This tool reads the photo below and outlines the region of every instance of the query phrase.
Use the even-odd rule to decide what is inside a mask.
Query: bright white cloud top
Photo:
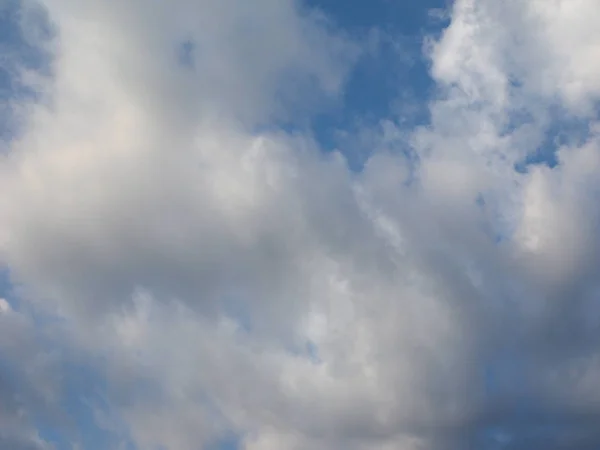
[[[344,141],[370,155],[360,171],[349,169],[344,148],[328,152],[304,123],[342,101],[351,71],[379,42],[352,34],[316,8],[290,0],[47,0],[19,4],[20,32],[49,60],[46,70],[34,71],[7,50],[2,65],[18,84],[37,94],[6,99],[0,113],[11,117],[12,133],[4,137],[0,162],[0,261],[10,274],[11,294],[0,300],[0,449],[161,449],[328,450],[591,449],[600,447],[600,70],[599,0],[457,0],[448,10],[449,22],[441,34],[423,38],[423,57],[429,61],[434,93],[420,100],[430,113],[426,124],[407,127],[399,113],[346,133]],[[531,163],[541,154],[555,154],[556,164]]]

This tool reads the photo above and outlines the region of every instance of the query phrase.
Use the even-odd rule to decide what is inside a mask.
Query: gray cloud
[[[599,345],[597,196],[600,142],[590,105],[598,99],[597,69],[588,57],[599,43],[589,19],[595,2],[580,0],[578,10],[559,17],[538,1],[514,1],[501,6],[484,0],[455,2],[449,29],[427,48],[440,95],[430,101],[431,124],[407,132],[390,117],[383,128],[365,133],[371,156],[362,173],[350,173],[341,154],[323,155],[309,136],[256,128],[323,105],[317,98],[338,96],[357,47],[324,19],[292,2],[184,1],[149,8],[139,3],[54,0],[43,3],[55,25],[53,73],[41,86],[42,101],[31,105],[27,131],[10,145],[10,154],[0,165],[0,189],[11,194],[0,199],[0,255],[21,285],[22,301],[37,311],[60,319],[53,344],[73,351],[107,382],[104,407],[95,410],[98,426],[143,448],[189,449],[209,446],[234,433],[246,450],[293,449],[335,449],[594,448],[597,444]],[[585,138],[556,149],[559,165],[518,172],[514,166],[539,147],[555,125],[544,109],[561,105],[560,117],[583,117],[590,123]],[[38,355],[40,344],[12,340],[16,356],[25,348]],[[6,387],[7,416],[17,416]],[[401,155],[408,145],[416,160],[409,162]],[[188,43],[185,65],[178,60],[184,42]],[[526,123],[514,122],[517,112],[529,117]],[[12,358],[12,364],[26,366],[27,358]],[[34,412],[42,407],[32,401],[26,408]],[[35,325],[22,332],[31,339]],[[52,379],[42,369],[37,378]]]

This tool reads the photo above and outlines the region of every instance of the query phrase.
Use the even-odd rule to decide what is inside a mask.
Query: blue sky
[[[374,124],[385,118],[398,115],[408,122],[406,126],[427,122],[427,113],[423,100],[430,97],[433,85],[428,73],[428,62],[423,56],[423,40],[425,36],[440,32],[445,22],[431,11],[446,11],[447,1],[409,2],[393,2],[382,0],[367,3],[361,2],[315,1],[308,4],[323,11],[338,24],[358,39],[373,39],[376,34],[381,42],[373,53],[362,58],[350,74],[342,102],[334,110],[317,116],[312,122],[317,137],[326,148],[341,147],[337,139],[339,130],[351,129],[364,121]],[[355,163],[359,168],[365,156],[358,155]],[[402,106],[406,107],[411,112],[403,114]]]
[[[361,1],[180,0],[147,8],[142,2],[11,0],[0,4],[0,400],[0,450],[189,450],[461,449],[598,448],[600,356],[600,242],[597,194],[600,190],[600,34],[595,23],[596,0],[559,0],[560,9],[531,0],[499,4],[493,0]]]

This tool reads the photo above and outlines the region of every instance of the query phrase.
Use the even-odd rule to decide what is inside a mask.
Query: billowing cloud
[[[356,139],[370,157],[360,172],[349,170],[343,149],[325,154],[306,126],[288,127],[343,99],[346,79],[364,47],[323,14],[291,0],[139,2],[48,0],[27,8],[21,26],[50,57],[47,69],[33,79],[15,72],[37,95],[12,100],[24,113],[21,128],[6,141],[0,174],[0,257],[9,269],[19,307],[0,301],[0,419],[0,448],[65,448],[86,446],[85,434],[101,433],[114,448],[165,449],[453,449],[592,448],[599,446],[600,312],[599,234],[600,138],[597,115],[600,36],[592,18],[600,6],[595,0],[520,1],[456,0],[446,30],[423,43],[436,90],[428,102],[429,123],[409,129],[393,115]],[[91,422],[71,421],[73,402],[84,405]],[[531,163],[543,152],[554,155],[557,164]]]

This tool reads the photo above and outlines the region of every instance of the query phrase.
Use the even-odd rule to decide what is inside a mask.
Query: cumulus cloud
[[[1,363],[0,374],[0,448],[52,448],[52,438],[38,433],[40,419],[75,445],[88,430],[75,430],[61,399],[72,386],[72,364],[84,364],[103,391],[87,402],[95,426],[125,448],[210,449],[232,444],[246,450],[331,449],[593,448],[598,445],[600,333],[598,208],[600,140],[597,114],[600,36],[593,22],[596,0],[519,1],[457,0],[451,8],[448,28],[424,44],[436,90],[429,102],[430,123],[409,130],[394,116],[359,139],[371,155],[361,172],[350,171],[342,152],[323,153],[308,130],[291,131],[283,124],[300,121],[343,97],[344,82],[362,47],[324,15],[292,0],[139,2],[47,0],[30,9],[51,33],[35,33],[38,22],[23,21],[22,26],[51,57],[47,72],[32,85],[37,95],[14,100],[27,112],[21,130],[7,141],[0,169],[0,255],[18,289],[20,309],[0,300]],[[556,140],[558,125],[571,121],[579,126],[577,138]],[[545,146],[556,155],[557,165],[527,164]],[[7,377],[14,370],[29,374],[19,385]]]

